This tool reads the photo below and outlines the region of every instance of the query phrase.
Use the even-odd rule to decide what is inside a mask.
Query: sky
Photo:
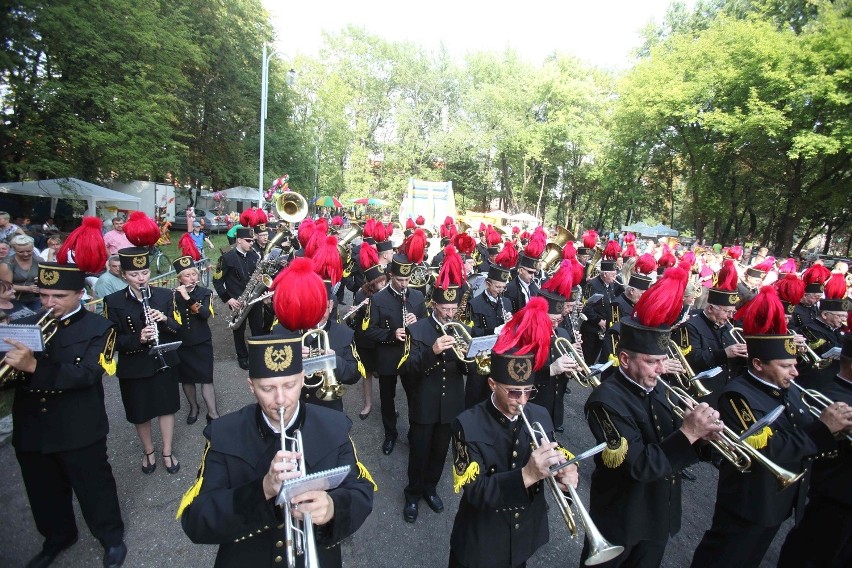
[[[484,50],[501,52],[510,46],[531,63],[536,63],[555,51],[576,56],[587,63],[612,69],[625,69],[631,65],[630,51],[641,44],[639,32],[649,21],[661,22],[671,0],[525,0],[510,2],[486,2],[479,0],[428,0],[424,2],[406,2],[383,0],[303,0],[296,2],[280,0],[261,0],[271,16],[277,32],[276,48],[293,58],[298,54],[316,55],[322,42],[321,31],[337,31],[349,24],[357,25],[389,41],[411,41],[431,51],[443,44],[452,56],[459,58],[472,51]],[[685,0],[691,7],[695,0]]]

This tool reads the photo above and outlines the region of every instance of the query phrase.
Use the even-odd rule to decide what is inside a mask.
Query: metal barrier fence
[[[149,282],[152,285],[171,288],[177,285],[177,272],[173,269],[169,271],[151,278]],[[209,287],[210,283],[210,274],[212,270],[211,261],[209,258],[203,258],[194,264],[199,271],[199,282],[202,286]],[[97,298],[84,303],[83,306],[87,308],[102,302],[104,298]]]

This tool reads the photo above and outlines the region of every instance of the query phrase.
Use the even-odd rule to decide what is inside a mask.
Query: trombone
[[[586,388],[597,388],[601,383],[597,373],[592,372],[584,360],[583,356],[579,353],[568,339],[558,336],[554,336],[554,346],[561,356],[568,355],[578,364],[579,370],[569,372],[571,376],[580,386]]]
[[[343,386],[337,380],[334,370],[336,366],[336,355],[328,352],[332,351],[328,334],[324,329],[317,328],[306,331],[301,338],[302,347],[308,347],[306,342],[316,335],[317,341],[317,347],[309,349],[309,355],[305,359],[303,363],[305,378],[304,386],[311,389],[318,388],[316,395],[319,400],[326,401],[338,400],[343,397],[345,391]],[[318,378],[315,383],[309,384],[307,380],[314,377]]]
[[[799,392],[803,403],[811,414],[818,420],[822,413],[827,407],[833,405],[834,401],[815,389],[809,389],[801,386],[792,380],[791,385],[795,387]],[[845,437],[848,441],[852,442],[852,432],[846,432]],[[807,402],[809,398],[811,402]]]
[[[704,397],[710,395],[711,391],[704,386],[699,379],[695,378],[696,374],[689,364],[676,342],[669,338],[668,357],[679,362],[683,368],[685,372],[673,374],[684,391],[693,388],[697,397]]]
[[[756,461],[765,467],[777,480],[781,488],[784,489],[798,481],[805,473],[795,474],[779,466],[763,455],[760,451],[741,441],[737,435],[725,425],[719,440],[710,440],[709,443],[740,472],[744,473],[750,470],[752,463]],[[685,414],[683,406],[691,408],[700,404],[682,388],[669,385],[666,381],[658,377],[657,381],[667,390],[666,397],[671,405],[674,413],[682,421]]]
[[[452,337],[454,341],[452,349],[460,361],[469,364],[475,364],[480,375],[489,375],[491,359],[490,352],[484,352],[478,353],[472,358],[467,358],[467,351],[469,350],[472,338],[466,327],[462,323],[455,321],[451,321],[442,325],[442,330],[445,335]]]
[[[585,562],[586,566],[591,566],[606,562],[623,553],[624,547],[610,544],[598,530],[573,487],[568,485],[568,491],[571,498],[576,507],[577,512],[584,527],[589,544],[590,553]],[[572,539],[576,537],[578,531],[576,522],[569,503],[559,487],[552,473],[543,480],[558,507]],[[525,427],[532,440],[531,444],[534,450],[539,448],[543,444],[548,444],[549,440],[541,424],[537,422],[531,425],[524,412],[524,405],[519,405],[519,412]]]

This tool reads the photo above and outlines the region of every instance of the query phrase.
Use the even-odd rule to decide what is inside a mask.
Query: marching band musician
[[[545,243],[542,239],[531,239],[524,250],[519,256],[516,276],[507,284],[504,295],[512,304],[512,313],[516,313],[526,305],[531,298],[538,295],[539,288],[532,280],[538,273],[539,258],[544,250]]]
[[[457,356],[452,348],[456,341],[443,327],[456,319],[462,292],[460,287],[435,285],[432,292],[432,316],[420,320],[407,328],[406,343],[399,373],[408,377],[409,439],[408,484],[405,489],[405,504],[402,518],[411,524],[418,518],[418,505],[421,497],[436,514],[444,510],[443,503],[437,492],[450,440],[450,424],[464,408],[464,375],[473,376],[474,372]]]
[[[25,565],[29,568],[42,568],[51,565],[58,555],[77,541],[78,533],[72,502],[72,491],[76,496],[88,528],[104,548],[104,567],[122,566],[127,553],[123,540],[124,530],[115,481],[107,454],[108,420],[104,404],[103,372],[114,372],[115,333],[112,323],[81,307],[86,270],[96,271],[103,266],[106,256],[98,218],[84,218],[82,227],[73,233],[86,233],[90,244],[98,249],[99,254],[88,254],[80,243],[74,248],[76,265],[41,262],[39,266],[38,279],[41,303],[56,321],[56,333],[42,352],[35,353],[18,341],[6,339],[10,347],[2,361],[23,374],[17,383],[12,411],[13,423],[12,441],[36,526],[44,540],[41,551]],[[15,322],[35,325],[40,314]]]
[[[172,294],[168,289],[149,286],[150,275],[148,249],[141,246],[119,250],[123,278],[129,283],[127,288],[109,295],[104,300],[104,313],[116,326],[116,350],[119,354],[116,374],[118,378],[126,419],[135,425],[144,453],[141,469],[146,474],[152,473],[156,467],[152,435],[152,419],[158,416],[163,443],[163,460],[168,473],[173,474],[179,472],[180,466],[172,451],[172,442],[174,430],[174,415],[180,408],[180,397],[177,385],[177,368],[179,360],[177,351],[170,351],[162,354],[163,361],[148,352],[162,338],[167,337],[172,341],[177,340],[180,326],[172,316]],[[144,303],[148,303],[149,311],[145,312]]]
[[[852,300],[846,297],[846,289],[844,277],[839,273],[835,273],[827,280],[824,287],[824,297],[818,303],[818,316],[798,330],[805,338],[811,348],[820,357],[832,348],[842,348],[844,333],[842,329],[846,323],[848,314],[852,309]],[[801,383],[805,386],[818,389],[822,386],[832,381],[839,370],[839,361],[835,358],[822,369],[806,366],[801,373]]]
[[[720,469],[716,503],[711,527],[704,535],[694,554],[692,566],[758,566],[781,525],[795,510],[795,521],[801,519],[809,483],[812,460],[837,448],[833,435],[852,426],[852,408],[844,403],[834,403],[821,412],[820,419],[815,419],[805,408],[797,390],[789,390],[790,384],[798,375],[796,368],[797,348],[792,334],[788,333],[783,308],[772,286],[764,286],[754,299],[739,310],[735,317],[743,322],[743,330],[748,349],[749,370],[729,383],[719,393],[719,407],[723,419],[736,433],[741,433],[779,405],[784,405],[784,412],[770,425],[748,437],[744,442],[763,453],[775,464],[794,473],[807,472],[800,480],[779,491],[777,479],[767,468],[754,465],[748,473],[742,473],[725,460]]]
[[[236,230],[236,242],[235,247],[221,256],[218,267],[214,274],[214,286],[216,291],[223,303],[227,304],[232,312],[239,310],[241,306],[239,300],[255,271],[257,264],[261,257],[252,247],[254,239],[253,229],[249,227],[243,227]],[[263,306],[260,302],[248,308],[248,314],[240,325],[232,330],[238,363],[241,369],[248,369],[248,352],[245,342],[245,332],[247,323],[253,335],[260,335],[263,330]]]
[[[603,298],[593,303],[587,302],[582,311],[585,318],[580,328],[584,347],[584,357],[587,364],[593,364],[598,358],[603,345],[602,337],[611,324],[613,315],[612,304],[616,297],[622,293],[623,288],[615,282],[617,271],[614,260],[603,259],[601,263],[601,270],[600,274],[586,283],[584,298],[588,299],[595,294],[601,294]]]
[[[421,229],[415,229],[410,236],[405,239],[400,247],[400,252],[408,257],[412,264],[412,274],[420,273],[425,274],[425,278],[410,278],[409,283],[409,289],[416,290],[425,296],[427,293],[427,288],[431,283],[431,272],[429,266],[424,260],[425,254],[428,244],[425,232]]]
[[[392,257],[390,284],[372,296],[368,309],[366,337],[377,343],[377,368],[380,384],[380,402],[385,437],[382,448],[384,454],[389,455],[393,451],[398,435],[396,424],[397,418],[395,402],[398,368],[403,356],[403,348],[406,337],[405,328],[426,316],[426,309],[423,295],[416,291],[407,289],[412,268],[412,264],[405,255],[397,254]],[[407,383],[403,381],[403,387],[407,389]]]
[[[303,513],[310,513],[313,525],[319,565],[325,568],[342,566],[339,543],[358,529],[372,510],[372,488],[369,473],[358,461],[350,433],[352,423],[344,414],[316,405],[299,403],[304,382],[301,338],[297,333],[284,336],[272,335],[248,339],[249,369],[248,387],[257,402],[210,423],[203,432],[207,440],[196,482],[185,495],[178,510],[184,532],[196,544],[219,544],[216,567],[269,567],[281,565],[285,558],[285,545],[293,536],[285,534],[282,510],[274,504],[282,482],[299,477],[298,461],[303,460],[308,474],[347,465],[351,468],[342,483],[334,489],[309,491],[293,499],[291,503],[294,518],[303,520]],[[302,452],[295,452],[289,439],[286,450],[282,448],[281,418],[278,411],[281,407],[287,436],[293,437],[296,430],[302,433]]]
[[[624,546],[624,552],[617,558],[600,566],[660,566],[669,536],[680,531],[681,511],[681,470],[698,460],[703,440],[711,439],[722,430],[716,411],[705,403],[685,412],[683,420],[678,419],[656,379],[662,374],[676,371],[678,364],[666,362],[671,325],[678,317],[688,276],[681,268],[671,268],[638,301],[633,317],[621,319],[621,335],[618,347],[618,371],[593,391],[586,402],[585,409],[588,424],[597,441],[607,443],[607,450],[595,457],[595,469],[592,475],[590,516],[607,540]],[[587,541],[583,551],[582,560],[590,553]]]
[[[207,408],[206,419],[208,423],[218,417],[213,379],[213,362],[214,354],[211,330],[208,321],[213,315],[212,298],[212,291],[198,284],[199,280],[198,270],[191,256],[181,256],[173,262],[173,267],[177,275],[179,283],[173,294],[172,311],[175,320],[180,325],[179,338],[182,342],[178,352],[179,359],[178,376],[190,407],[186,422],[189,426],[197,421],[199,413],[199,407],[196,395],[196,384],[201,384],[201,393]]]
[[[257,253],[260,258],[264,257],[266,247],[269,241],[269,229],[266,221],[263,221],[254,226],[254,240],[252,244],[252,249]]]
[[[602,343],[601,353],[598,358],[598,362],[604,363],[610,360],[617,360],[616,354],[621,332],[621,319],[630,316],[635,308],[635,304],[639,301],[644,293],[653,283],[651,277],[634,271],[630,275],[623,293],[616,298],[611,307],[613,322],[607,330]],[[612,367],[605,372],[604,378],[608,378],[616,371]]]
[[[818,302],[823,297],[824,285],[831,275],[830,271],[823,264],[814,264],[803,272],[802,279],[805,284],[805,293],[798,306],[794,309],[792,326],[799,329],[805,326],[818,317]]]
[[[563,462],[570,454],[556,443],[548,412],[530,401],[537,391],[533,384],[535,372],[546,365],[551,332],[545,299],[533,298],[503,329],[491,355],[491,373],[488,382],[492,397],[462,412],[452,424],[453,474],[455,492],[464,491],[453,526],[450,545],[449,568],[473,568],[499,566],[523,566],[534,553],[549,540],[546,502],[542,480],[551,475],[550,466]],[[532,438],[519,415],[523,410],[530,423],[539,422],[552,441],[532,451]],[[566,483],[576,487],[578,480],[576,465],[571,465],[556,472],[557,481],[564,490]]]

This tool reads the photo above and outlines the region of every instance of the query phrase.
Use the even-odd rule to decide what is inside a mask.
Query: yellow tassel
[[[366,331],[368,328],[370,320],[370,315],[371,309],[368,305],[366,312],[365,310],[365,316],[362,322],[362,323],[361,327],[362,331]]]
[[[617,468],[624,462],[628,449],[628,441],[622,436],[618,447],[614,449],[606,448],[602,453],[602,460],[605,466],[609,468]]]
[[[212,295],[210,296],[209,305],[209,309],[211,318],[215,317],[215,315],[212,300]]]
[[[402,357],[396,369],[400,369],[407,359],[410,353],[410,336],[406,336],[406,339],[404,347],[404,352]]]
[[[566,461],[573,459],[575,457],[570,451],[565,448],[558,446],[557,448],[562,454]]]
[[[456,468],[453,468],[453,487],[455,493],[459,493],[464,485],[475,480],[480,471],[478,463],[474,461],[470,463],[463,474],[458,474]]]
[[[378,491],[377,485],[374,481],[368,469],[364,466],[362,462],[358,461],[357,464],[359,472],[358,479],[367,479],[373,486],[374,493]]]
[[[357,367],[360,374],[362,378],[366,378],[366,371],[360,359],[358,359],[357,362]]]
[[[743,441],[755,449],[762,449],[768,444],[768,440],[773,436],[773,432],[769,426],[766,426],[759,432],[750,436]]]
[[[110,375],[115,375],[117,369],[117,365],[116,354],[113,354],[113,356],[108,362],[103,352],[99,356],[99,363],[106,373]]]
[[[681,352],[683,356],[687,356],[692,350],[692,346],[691,345],[685,349],[682,349],[681,347]]]
[[[176,519],[180,519],[183,512],[192,502],[199,493],[203,482],[203,477],[206,457],[210,447],[209,440],[205,446],[198,475],[195,482],[183,496],[176,514]]]
[[[614,354],[610,354],[608,357],[608,361],[611,361],[613,367],[618,367],[619,363],[618,359]]]
[[[173,319],[180,325],[182,325],[182,319],[180,314],[178,310],[176,308],[173,312]]]

